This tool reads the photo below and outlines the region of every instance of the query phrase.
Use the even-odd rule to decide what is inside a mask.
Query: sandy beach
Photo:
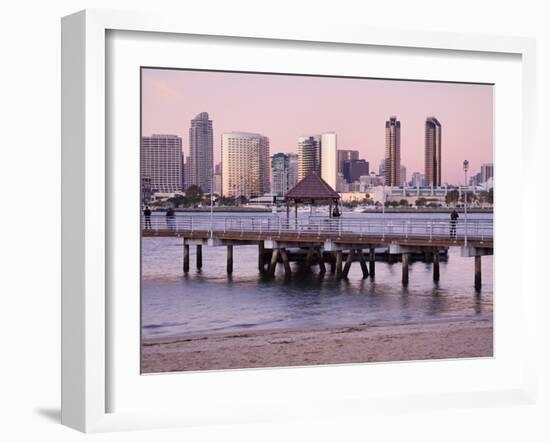
[[[142,373],[156,373],[165,372],[289,366],[436,359],[482,357],[493,356],[493,321],[476,319],[440,321],[398,325],[363,325],[307,330],[283,330],[260,332],[244,332],[221,335],[197,336],[182,338],[149,339],[142,341]]]

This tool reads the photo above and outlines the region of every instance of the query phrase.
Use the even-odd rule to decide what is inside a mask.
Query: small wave
[[[143,324],[142,329],[154,329],[172,327],[174,327],[186,325],[188,324],[185,322],[181,323],[170,323],[156,324],[152,324],[144,325]]]

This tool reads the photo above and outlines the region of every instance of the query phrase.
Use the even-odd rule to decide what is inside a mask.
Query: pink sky
[[[184,155],[188,155],[188,131],[191,119],[201,112],[208,112],[213,121],[215,162],[221,160],[221,133],[232,131],[257,132],[269,137],[271,154],[279,152],[297,152],[297,140],[299,136],[332,131],[337,133],[338,149],[358,149],[361,157],[370,161],[371,169],[377,172],[384,155],[385,141],[385,121],[393,114],[401,121],[401,163],[407,167],[407,180],[414,171],[424,172],[424,125],[427,116],[435,116],[442,123],[442,182],[462,183],[464,179],[462,163],[465,158],[470,161],[469,175],[479,172],[481,163],[493,163],[493,86],[483,85],[323,77],[150,69],[143,69],[142,124],[143,136],[158,133],[182,136]]]

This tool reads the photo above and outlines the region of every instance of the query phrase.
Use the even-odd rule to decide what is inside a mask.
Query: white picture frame
[[[182,26],[177,17],[158,16],[149,14],[87,10],[63,18],[62,25],[62,336],[62,423],[78,430],[88,432],[203,424],[216,422],[216,418],[200,412],[191,416],[175,409],[171,411],[108,412],[108,393],[112,387],[108,375],[111,355],[107,337],[107,327],[112,319],[107,295],[109,258],[107,244],[111,239],[107,224],[109,209],[106,120],[108,116],[106,95],[109,91],[105,73],[107,60],[106,37],[108,31],[137,31],[170,34],[233,37],[292,42],[333,43],[344,45],[367,45],[382,48],[422,48],[446,51],[511,54],[521,57],[522,89],[522,167],[528,169],[534,161],[535,45],[533,39],[408,31],[398,32],[337,26],[307,26],[295,27],[291,25],[233,21],[223,24],[199,20]],[[535,338],[525,343],[523,383],[489,391],[477,390],[468,392],[378,397],[375,402],[372,398],[329,398],[315,403],[315,415],[368,413],[376,409],[391,412],[415,407],[425,409],[531,403],[535,400]],[[311,416],[311,408],[290,405],[291,413],[277,406],[253,412],[250,403],[234,407],[242,415],[224,417],[223,423]],[[522,188],[521,196],[526,208],[522,213],[522,245],[518,261],[532,254],[534,229],[529,229],[529,219],[535,219],[535,193]],[[522,300],[524,333],[534,335],[536,320],[536,289],[534,279],[522,278]],[[241,371],[240,379],[247,374]]]

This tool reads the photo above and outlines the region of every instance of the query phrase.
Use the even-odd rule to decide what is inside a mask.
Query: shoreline
[[[471,319],[451,319],[401,324],[365,324],[309,329],[228,332],[218,334],[142,339],[141,369],[143,374],[169,372],[253,368],[266,368],[336,364],[481,357],[493,357],[493,318]]]

